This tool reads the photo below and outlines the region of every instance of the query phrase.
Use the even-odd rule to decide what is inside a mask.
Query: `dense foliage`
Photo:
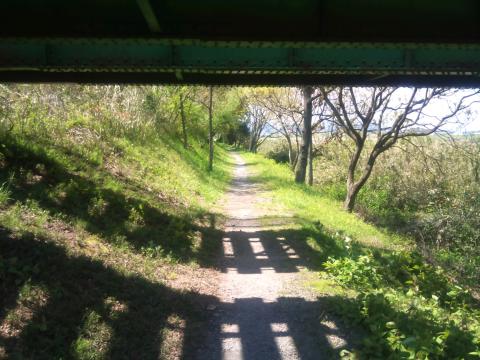
[[[478,174],[480,159],[480,138],[474,136],[466,137],[458,136],[452,142],[433,137],[407,142],[402,142],[390,152],[383,154],[370,179],[360,193],[357,205],[357,209],[365,218],[382,226],[409,234],[416,239],[420,250],[430,259],[447,266],[459,278],[474,286],[480,284],[480,184]],[[346,191],[343,182],[348,161],[348,148],[339,143],[331,143],[323,147],[322,153],[315,161],[316,183],[322,192],[335,199],[342,200]]]
[[[352,323],[362,325],[368,335],[363,339],[361,349],[355,353],[344,352],[345,358],[363,358],[376,359],[395,358],[418,359],[462,359],[475,358],[480,355],[480,311],[474,307],[474,301],[467,292],[460,287],[451,283],[442,269],[426,264],[420,255],[403,252],[383,255],[369,253],[359,256],[336,259],[330,258],[325,264],[326,271],[336,282],[347,288],[359,291],[352,301],[346,303],[332,302],[332,307],[341,315]]]

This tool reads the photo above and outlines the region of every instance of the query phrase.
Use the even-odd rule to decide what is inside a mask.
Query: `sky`
[[[472,98],[473,103],[470,107],[471,112],[470,116],[466,117],[465,114],[459,115],[455,121],[447,125],[444,129],[450,132],[458,134],[467,133],[480,133],[480,94],[479,94]],[[448,112],[448,104],[445,102],[439,102],[435,104],[435,108],[430,110],[439,115]],[[459,97],[472,92],[472,90],[463,90],[458,94],[458,98]],[[455,98],[452,100],[455,101]]]
[[[442,129],[454,134],[476,133],[480,133],[480,93],[465,99],[464,104],[470,104],[468,111],[462,111],[450,119],[446,125],[442,127]],[[425,114],[426,114],[440,118],[451,113],[453,109],[462,97],[475,93],[479,89],[462,89],[447,97],[432,100],[425,110]],[[394,96],[404,102],[409,99],[412,93],[412,88],[400,88]],[[419,89],[418,94],[421,99],[424,89]],[[427,117],[424,121],[430,121]],[[431,119],[434,124],[435,120]],[[393,100],[393,104],[395,104],[395,100]]]

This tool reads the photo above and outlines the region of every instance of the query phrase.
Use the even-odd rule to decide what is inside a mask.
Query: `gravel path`
[[[197,359],[330,359],[335,356],[332,350],[346,345],[341,334],[333,322],[324,320],[324,309],[314,295],[301,285],[303,279],[302,275],[308,265],[294,249],[298,248],[282,235],[282,227],[294,221],[284,214],[280,217],[261,206],[267,204],[271,201],[257,185],[250,181],[248,167],[237,153],[233,155],[236,165],[235,173],[231,188],[225,199],[224,210],[228,218],[223,239],[224,252],[220,264],[222,271],[220,278],[220,302],[207,308],[214,314],[204,345],[197,353]]]

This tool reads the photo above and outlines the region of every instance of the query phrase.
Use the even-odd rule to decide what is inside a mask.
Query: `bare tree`
[[[250,104],[249,108],[246,115],[248,120],[248,125],[250,130],[249,147],[250,152],[256,153],[258,148],[272,133],[266,134],[265,133],[269,120],[268,116],[267,109],[257,104]]]
[[[300,183],[305,183],[307,165],[309,148],[310,148],[311,140],[312,106],[312,99],[311,101],[313,90],[311,86],[307,86],[302,89],[304,110],[303,117],[302,138],[302,142],[300,148],[298,161],[295,170],[295,182]]]
[[[310,86],[306,86],[302,88],[303,100],[303,107],[304,105],[303,114],[302,139],[298,159],[295,170],[295,182],[300,183],[305,183],[307,172],[308,159],[311,158],[310,164],[313,160],[309,154],[312,141],[312,129],[313,107],[314,101],[322,96],[322,93],[318,93],[314,96],[314,89]],[[312,166],[310,179],[313,184],[313,166]]]
[[[266,96],[258,97],[258,102],[268,109],[271,114],[270,127],[279,135],[285,139],[288,147],[288,153],[290,168],[295,169],[298,157],[300,147],[301,127],[303,116],[303,111],[301,103],[301,94],[298,88],[284,88],[280,89],[271,89]]]
[[[300,151],[304,112],[303,96],[302,89],[296,88],[285,88],[281,89],[273,89],[265,96],[259,98],[259,102],[272,113],[272,119],[269,125],[276,130],[278,134],[285,138],[288,148],[289,163],[294,172],[298,161]],[[323,130],[322,124],[324,119],[322,115],[325,107],[323,101],[314,101],[321,96],[318,94],[312,97],[312,106],[311,133],[309,137],[308,160],[307,159],[308,173],[307,171],[308,178],[307,183],[313,185],[313,160],[318,152],[314,143],[313,134]]]
[[[370,88],[339,87],[331,90],[321,88],[324,100],[328,107],[332,122],[352,140],[354,147],[350,160],[347,175],[347,195],[343,206],[350,213],[353,209],[358,193],[371,174],[375,163],[380,154],[386,151],[396,144],[399,139],[416,136],[427,136],[440,131],[461,112],[467,109],[472,102],[472,97],[480,91],[463,92],[459,90],[452,90],[435,88],[429,89],[407,88],[390,88],[386,87]],[[363,169],[357,169],[363,157],[364,163]],[[371,146],[366,146],[367,138],[372,140]]]
[[[312,121],[310,139],[310,144],[308,154],[308,174],[307,183],[312,187],[314,179],[314,172],[313,165],[315,157],[321,153],[321,148],[333,139],[337,137],[337,133],[333,127],[326,129],[324,125],[325,121],[325,115],[326,105],[324,101],[312,102]],[[320,138],[319,144],[315,144],[314,134],[321,135],[321,137],[317,137],[317,143]],[[312,100],[312,101],[316,98],[321,98],[321,93]]]

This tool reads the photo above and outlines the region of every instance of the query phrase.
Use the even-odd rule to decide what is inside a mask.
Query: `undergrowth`
[[[0,198],[4,207],[0,216],[5,226],[23,228],[25,222],[15,214],[25,212],[21,209],[25,207],[31,212],[32,221],[39,221],[39,214],[44,212],[51,222],[55,219],[99,237],[101,241],[130,248],[139,251],[149,247],[161,247],[163,252],[179,260],[187,260],[193,256],[196,232],[203,226],[209,227],[210,216],[205,208],[219,198],[228,180],[228,160],[217,165],[217,170],[212,174],[207,174],[202,157],[206,152],[189,155],[178,144],[159,141],[146,146],[122,140],[115,142],[115,149],[122,155],[102,154],[101,164],[91,164],[85,158],[72,154],[72,149],[65,150],[55,145],[16,138],[4,138],[2,152],[4,165],[0,180],[3,184]],[[221,159],[227,156],[223,149],[217,148]],[[192,152],[201,150],[193,148]]]
[[[399,141],[396,147],[384,153],[375,165],[372,175],[361,190],[357,199],[355,211],[368,221],[412,237],[424,255],[444,267],[467,286],[476,287],[480,284],[480,179],[479,175],[480,163],[480,137],[473,135],[453,135],[449,141],[436,136],[432,136],[406,141]],[[349,149],[344,144],[332,142],[322,147],[322,154],[315,159],[315,185],[327,196],[333,199],[343,201],[346,195],[346,176],[350,155]],[[366,146],[373,145],[368,141]]]
[[[170,342],[172,347],[188,347],[177,339],[162,339],[157,335],[167,331],[167,318],[178,317],[191,324],[189,339],[193,339],[204,323],[202,303],[213,301],[210,297],[188,290],[195,285],[187,284],[185,289],[175,289],[169,284],[180,276],[193,277],[199,267],[210,268],[220,243],[219,216],[212,209],[230,182],[231,165],[229,153],[220,145],[215,146],[214,171],[208,172],[208,144],[199,137],[191,137],[186,149],[175,132],[138,120],[135,128],[124,118],[107,118],[83,117],[73,111],[62,115],[54,114],[50,118],[39,111],[28,117],[13,121],[11,126],[0,126],[0,357],[45,359],[58,358],[92,359],[109,358],[155,358],[164,344]]]
[[[477,302],[468,291],[453,281],[445,269],[431,264],[416,250],[412,241],[408,238],[366,223],[356,215],[342,211],[340,201],[336,201],[318,189],[302,185],[294,185],[291,171],[286,165],[278,164],[259,155],[243,154],[248,164],[254,169],[255,179],[267,189],[278,205],[278,212],[291,213],[309,234],[305,239],[311,250],[309,257],[317,266],[319,279],[309,283],[327,300],[330,311],[340,316],[349,327],[357,325],[362,329],[360,339],[350,351],[342,350],[340,354],[343,358],[358,359],[471,359],[480,357],[480,313]]]

